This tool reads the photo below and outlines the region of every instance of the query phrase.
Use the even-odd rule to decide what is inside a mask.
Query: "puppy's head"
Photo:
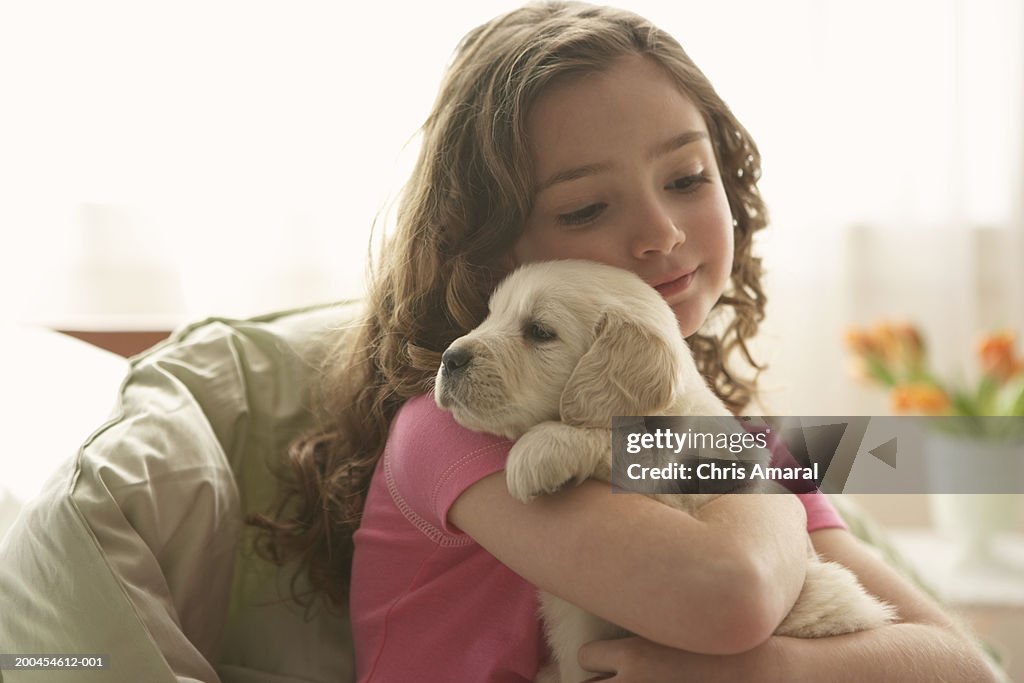
[[[531,427],[546,420],[562,420],[571,424],[608,427],[612,416],[654,414],[672,403],[679,357],[689,353],[679,333],[675,316],[659,294],[632,272],[588,261],[550,261],[522,266],[501,283],[491,297],[488,317],[474,330],[453,342],[446,350],[436,378],[435,399],[439,406],[452,412],[457,421],[467,428],[517,438]]]

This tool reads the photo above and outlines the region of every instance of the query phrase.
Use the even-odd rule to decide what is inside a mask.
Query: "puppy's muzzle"
[[[473,353],[469,350],[463,347],[449,347],[442,355],[442,373],[444,376],[455,377],[465,371],[473,359]]]

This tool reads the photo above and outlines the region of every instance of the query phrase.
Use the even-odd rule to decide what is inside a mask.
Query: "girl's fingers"
[[[604,680],[617,672],[619,659],[625,638],[614,640],[601,640],[588,642],[581,646],[578,652],[578,661],[581,667],[590,672],[598,672],[602,675],[590,680]]]

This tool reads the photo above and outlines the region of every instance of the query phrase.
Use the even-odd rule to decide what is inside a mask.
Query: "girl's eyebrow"
[[[555,173],[539,186],[535,193],[539,194],[556,184],[598,174],[609,170],[615,165],[611,162],[604,161],[563,170]],[[648,160],[652,160],[670,153],[695,141],[709,138],[708,134],[703,131],[686,131],[664,142],[660,143],[651,149],[648,154]]]
[[[648,160],[652,160],[670,153],[695,141],[709,138],[705,131],[687,131],[672,138],[654,147],[648,154]]]

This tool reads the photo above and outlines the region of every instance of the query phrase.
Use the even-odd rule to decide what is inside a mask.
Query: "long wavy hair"
[[[365,311],[324,358],[316,399],[315,429],[292,442],[276,505],[268,515],[252,515],[247,522],[260,528],[257,546],[263,556],[281,565],[292,561],[308,580],[309,590],[300,595],[292,584],[292,597],[308,607],[320,593],[336,608],[347,605],[354,532],[358,526],[371,476],[382,453],[392,418],[407,399],[430,391],[444,348],[484,320],[490,293],[511,268],[510,254],[532,205],[534,184],[525,125],[532,103],[553,81],[605,70],[620,57],[640,53],[658,62],[702,112],[711,137],[734,221],[735,253],[730,286],[714,307],[708,323],[688,340],[699,368],[717,394],[736,413],[755,396],[758,366],[747,347],[765,313],[761,261],[752,254],[752,235],[767,225],[767,213],[755,184],[760,175],[760,157],[755,143],[674,38],[634,13],[575,2],[546,2],[527,5],[491,20],[468,33],[459,44],[422,131],[422,144],[416,166],[401,196],[395,228],[370,271]]]

